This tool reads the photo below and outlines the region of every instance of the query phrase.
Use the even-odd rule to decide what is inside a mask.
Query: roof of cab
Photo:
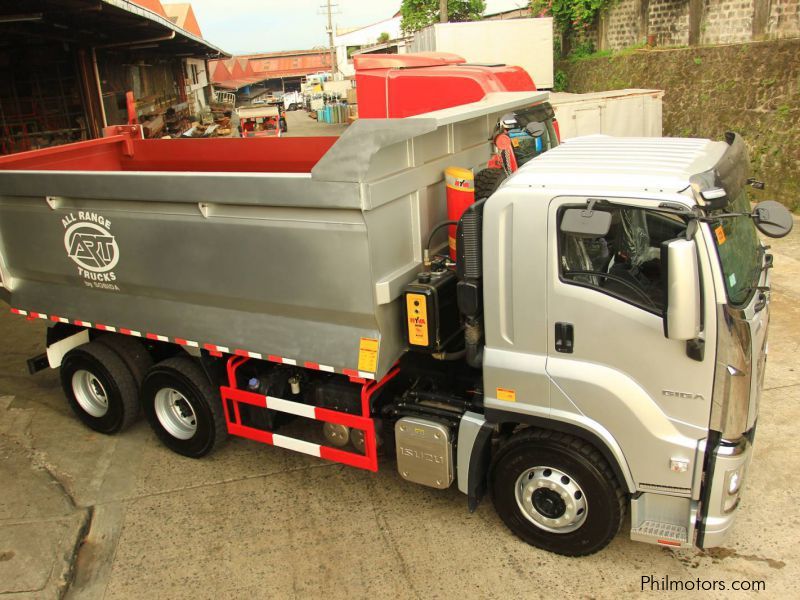
[[[727,143],[693,138],[650,138],[612,137],[604,135],[592,135],[568,140],[524,165],[509,183],[513,185],[528,185],[578,189],[588,187],[595,189],[595,193],[637,193],[642,192],[674,193],[681,192],[689,186],[691,176],[712,169],[728,148]]]

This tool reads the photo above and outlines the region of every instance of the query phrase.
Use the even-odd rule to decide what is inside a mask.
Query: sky
[[[327,0],[190,0],[205,39],[225,51],[234,54],[327,47],[326,22],[326,12],[322,7]],[[390,18],[399,10],[401,0],[331,0],[336,5],[334,17],[334,27],[352,27],[369,24]],[[486,0],[488,14],[525,6],[530,2],[524,0]],[[171,0],[162,0],[162,4],[169,4]]]

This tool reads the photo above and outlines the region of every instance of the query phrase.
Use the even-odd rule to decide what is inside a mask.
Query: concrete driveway
[[[28,322],[3,310],[0,316],[0,509],[0,593],[10,598],[306,598],[501,598],[524,597],[614,598],[642,596],[642,579],[723,582],[727,590],[707,594],[719,598],[746,597],[748,593],[730,591],[734,581],[764,581],[762,597],[797,596],[800,571],[797,540],[800,451],[796,445],[800,412],[800,226],[788,238],[772,242],[775,259],[770,355],[754,457],[736,527],[726,547],[707,551],[675,551],[631,542],[623,531],[604,552],[582,559],[563,558],[529,547],[507,531],[487,500],[471,515],[464,499],[456,490],[438,491],[403,483],[388,459],[376,475],[236,438],[213,455],[198,461],[177,456],[161,446],[144,421],[116,438],[96,434],[81,425],[63,400],[56,371],[28,376],[24,360],[43,350],[43,322]],[[697,592],[673,593],[669,597],[698,597]]]

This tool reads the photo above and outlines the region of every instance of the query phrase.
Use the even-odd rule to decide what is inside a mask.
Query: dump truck
[[[142,412],[167,448],[191,458],[206,456],[231,434],[373,472],[394,453],[400,478],[442,491],[456,484],[473,511],[488,491],[503,522],[523,541],[555,553],[580,557],[598,551],[617,535],[629,511],[631,538],[668,547],[718,546],[732,529],[751,456],[766,358],[772,257],[756,234],[785,235],[792,220],[777,202],[748,205],[747,155],[740,137],[731,133],[726,140],[586,137],[552,147],[528,162],[454,220],[447,220],[445,170],[454,165],[474,172],[486,166],[492,152],[490,139],[499,118],[545,102],[544,92],[500,91],[468,103],[406,118],[360,119],[339,138],[143,140],[136,126],[113,127],[105,138],[0,158],[0,296],[16,315],[48,322],[44,353],[29,360],[30,369],[58,368],[66,397],[79,420],[100,433],[118,434]],[[456,259],[448,256],[446,226],[456,226]]]

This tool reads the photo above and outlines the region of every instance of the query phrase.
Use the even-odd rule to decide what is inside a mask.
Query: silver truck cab
[[[588,439],[602,453],[631,499],[632,539],[678,547],[721,545],[731,529],[750,458],[765,364],[771,257],[759,240],[745,192],[747,159],[740,137],[731,135],[726,142],[692,139],[640,139],[593,136],[571,140],[525,165],[488,200],[483,212],[484,288],[486,343],[484,365],[486,419],[492,422],[541,425]],[[593,507],[568,502],[560,520],[547,519],[547,512],[527,499],[523,482],[517,482],[517,502],[524,516],[536,527],[566,536],[584,520]],[[554,490],[553,500],[581,495],[571,482],[550,479],[535,483]],[[580,224],[599,215],[600,230]]]

